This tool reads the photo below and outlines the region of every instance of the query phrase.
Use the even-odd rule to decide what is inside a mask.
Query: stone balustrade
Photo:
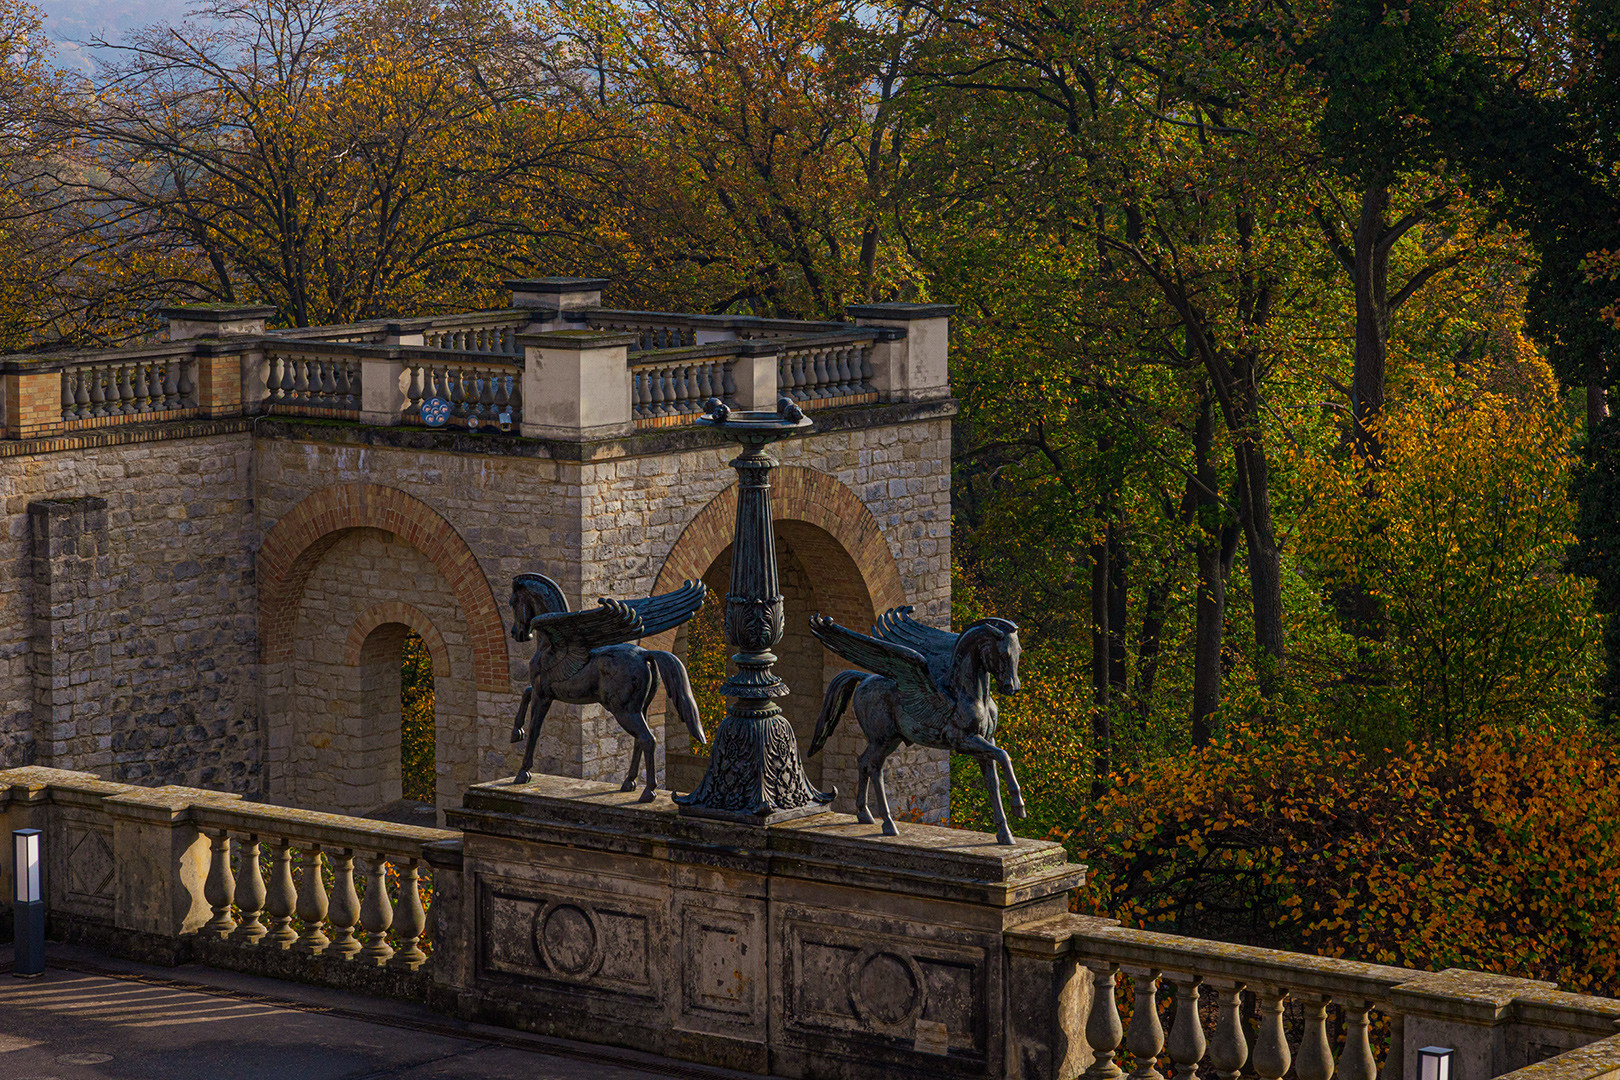
[[[0,820],[9,829],[35,827],[45,831],[46,887],[52,937],[89,943],[117,954],[172,963],[189,959],[217,966],[354,986],[358,969],[384,969],[406,979],[427,965],[432,891],[427,849],[459,839],[455,832],[248,802],[233,794],[181,787],[146,788],[103,781],[91,774],[41,768],[0,771]]]
[[[1134,1078],[1191,1077],[1201,1070],[1227,1080],[1249,1075],[1264,1080],[1367,1080],[1413,1077],[1418,1047],[1436,1045],[1454,1048],[1453,1080],[1488,1080],[1542,1059],[1555,1060],[1612,1035],[1620,1017],[1620,1001],[1559,992],[1553,984],[1461,970],[1429,972],[1200,940],[1125,928],[1110,920],[1071,915],[1013,929],[1006,936],[1010,974],[1024,1005],[1013,1019],[1014,1038],[1036,1065],[1033,1075],[1113,1080],[1125,1074],[1122,1059]],[[1174,1001],[1168,1031],[1161,1022],[1161,1005]],[[1620,1061],[1620,1045],[1606,1051]],[[1122,1023],[1122,1001],[1131,1019]]]
[[[1454,1049],[1452,1080],[1609,1080],[1620,1072],[1620,1001],[1561,992],[1553,984],[1460,970],[1429,972],[1165,935],[1058,911],[1083,871],[1048,842],[1001,848],[980,835],[916,825],[889,839],[843,815],[801,819],[759,835],[679,817],[665,796],[649,806],[611,785],[543,776],[517,790],[503,782],[475,786],[453,819],[465,833],[258,804],[216,790],[115,784],[88,773],[26,767],[0,772],[0,827],[43,829],[49,935],[150,962],[204,964],[418,1000],[473,1018],[787,1075],[926,1075],[1044,1080],[1192,1080],[1197,1074],[1228,1080],[1416,1080],[1417,1049],[1432,1044]],[[0,860],[0,934],[9,918],[10,860]]]
[[[447,427],[473,431],[508,431],[531,437],[580,440],[626,435],[637,429],[691,424],[710,396],[742,409],[772,408],[781,394],[815,409],[949,397],[946,367],[948,307],[899,304],[852,306],[857,324],[606,309],[596,279],[538,279],[514,283],[514,307],[503,310],[266,331],[267,307],[200,305],[169,310],[170,341],[129,349],[0,358],[0,410],[4,439],[40,438],[91,428],[168,420],[276,415],[347,420],[382,426],[421,425],[423,402],[438,397],[450,405]]]

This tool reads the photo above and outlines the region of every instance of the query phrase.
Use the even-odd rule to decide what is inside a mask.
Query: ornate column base
[[[772,706],[769,715],[747,717],[728,714],[715,729],[709,766],[699,786],[690,794],[674,796],[680,815],[713,818],[759,825],[768,825],[826,811],[837,791],[817,792],[803,771],[794,730],[786,716]]]

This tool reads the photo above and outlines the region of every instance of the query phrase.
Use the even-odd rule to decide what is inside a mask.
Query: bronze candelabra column
[[[813,422],[786,407],[782,412],[726,412],[698,419],[742,445],[743,453],[730,463],[740,477],[730,585],[725,616],[726,640],[739,651],[733,656],[737,669],[720,690],[729,699],[726,715],[714,731],[708,769],[695,791],[674,797],[682,814],[766,824],[823,811],[837,792],[817,792],[805,774],[793,728],[774,699],[788,695],[789,687],[771,670],[777,657],[771,652],[784,633],[784,603],[779,588],[770,495],[770,471],[780,464],[766,449],[771,442],[807,432]]]

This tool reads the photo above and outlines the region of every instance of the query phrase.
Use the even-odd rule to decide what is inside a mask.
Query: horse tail
[[[825,693],[823,705],[818,718],[809,754],[813,756],[821,750],[836,728],[843,713],[848,706],[858,685],[868,676],[865,672],[847,670],[840,673],[831,680]]]
[[[646,650],[647,656],[653,666],[655,677],[662,676],[670,700],[693,738],[701,744],[707,745],[697,704],[690,685],[686,669],[678,657],[666,651]]]

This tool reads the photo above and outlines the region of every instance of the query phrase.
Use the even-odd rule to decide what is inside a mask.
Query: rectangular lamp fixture
[[[14,898],[17,903],[32,903],[42,899],[41,886],[41,859],[40,855],[41,831],[37,829],[23,829],[14,831],[14,870],[15,892]]]
[[[1435,1046],[1422,1047],[1418,1052],[1419,1065],[1418,1080],[1452,1080],[1452,1060],[1454,1053],[1453,1049]]]

